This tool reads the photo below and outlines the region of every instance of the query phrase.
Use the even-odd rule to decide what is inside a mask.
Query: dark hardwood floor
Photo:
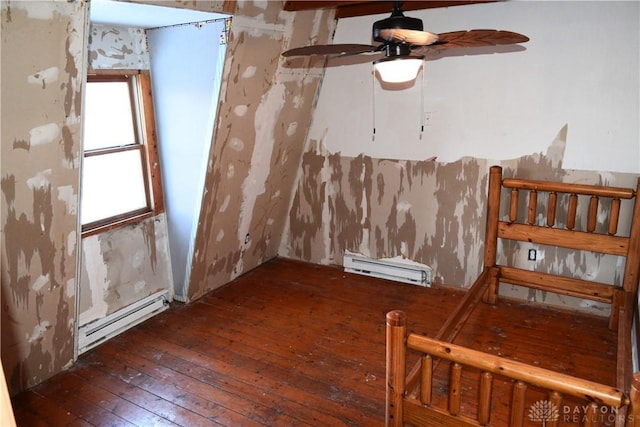
[[[218,425],[231,426],[375,426],[384,424],[385,380],[385,313],[396,308],[407,312],[411,331],[433,336],[464,292],[449,288],[425,288],[347,274],[341,270],[281,259],[275,259],[191,304],[173,304],[170,309],[82,355],[73,368],[12,399],[18,426],[142,426],[167,425],[198,426]],[[498,307],[480,305],[456,343],[602,382],[615,384],[615,334],[607,329],[607,319],[556,310],[547,310],[513,302],[500,302]],[[535,347],[525,345],[535,339]]]

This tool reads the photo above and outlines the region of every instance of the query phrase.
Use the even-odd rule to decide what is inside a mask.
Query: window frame
[[[146,197],[146,203],[145,207],[81,225],[83,237],[104,232],[115,228],[142,221],[164,212],[164,204],[157,143],[150,74],[148,70],[89,70],[87,77],[87,84],[94,82],[108,82],[119,81],[128,83],[131,96],[135,143],[127,145],[88,150],[84,150],[84,140],[82,146],[82,158],[134,150],[140,151],[141,167]]]

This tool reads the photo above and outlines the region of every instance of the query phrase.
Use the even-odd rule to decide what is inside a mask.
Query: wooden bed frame
[[[636,199],[640,192],[640,178],[636,189],[602,186],[503,178],[501,166],[490,168],[485,250],[483,271],[434,338],[407,332],[406,313],[396,310],[387,314],[386,385],[386,425],[480,426],[490,425],[494,376],[512,381],[509,426],[522,426],[526,420],[525,396],[528,387],[545,391],[548,408],[559,408],[564,399],[578,399],[585,403],[586,415],[596,414],[605,407],[616,412],[615,422],[617,426],[640,425],[640,373],[632,373],[632,328],[640,271],[640,202]],[[452,344],[455,338],[478,303],[497,304],[500,282],[611,304],[609,327],[617,331],[617,383],[615,387],[586,380]],[[498,239],[517,241],[625,257],[624,275],[620,286],[497,264]],[[478,372],[476,418],[461,413],[461,372],[470,369]],[[450,361],[446,409],[433,403],[434,367],[442,361]],[[627,236],[619,236],[618,225],[622,202],[625,198],[632,207],[631,226]],[[408,350],[420,354],[417,364],[407,373],[406,362]],[[579,201],[588,201],[585,227],[577,216]],[[540,425],[557,426],[559,417],[550,412]],[[556,222],[558,204],[568,206],[561,225]],[[538,224],[538,205],[546,202],[546,209],[541,212],[546,218],[545,224]],[[508,213],[501,220],[500,207],[501,197],[508,201]],[[608,224],[598,225],[599,210],[607,212]],[[584,425],[595,425],[596,417],[584,416]]]

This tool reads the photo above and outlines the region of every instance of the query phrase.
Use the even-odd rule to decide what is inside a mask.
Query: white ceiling
[[[96,23],[130,27],[139,28],[154,28],[196,22],[225,18],[228,15],[167,7],[110,0],[93,0],[89,2],[90,6],[90,18],[91,22]]]

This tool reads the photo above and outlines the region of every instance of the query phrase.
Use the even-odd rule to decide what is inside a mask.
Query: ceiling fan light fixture
[[[411,57],[407,58],[397,57],[387,57],[374,61],[374,68],[378,73],[382,81],[389,83],[402,83],[415,80],[420,69],[423,63],[423,57]]]

